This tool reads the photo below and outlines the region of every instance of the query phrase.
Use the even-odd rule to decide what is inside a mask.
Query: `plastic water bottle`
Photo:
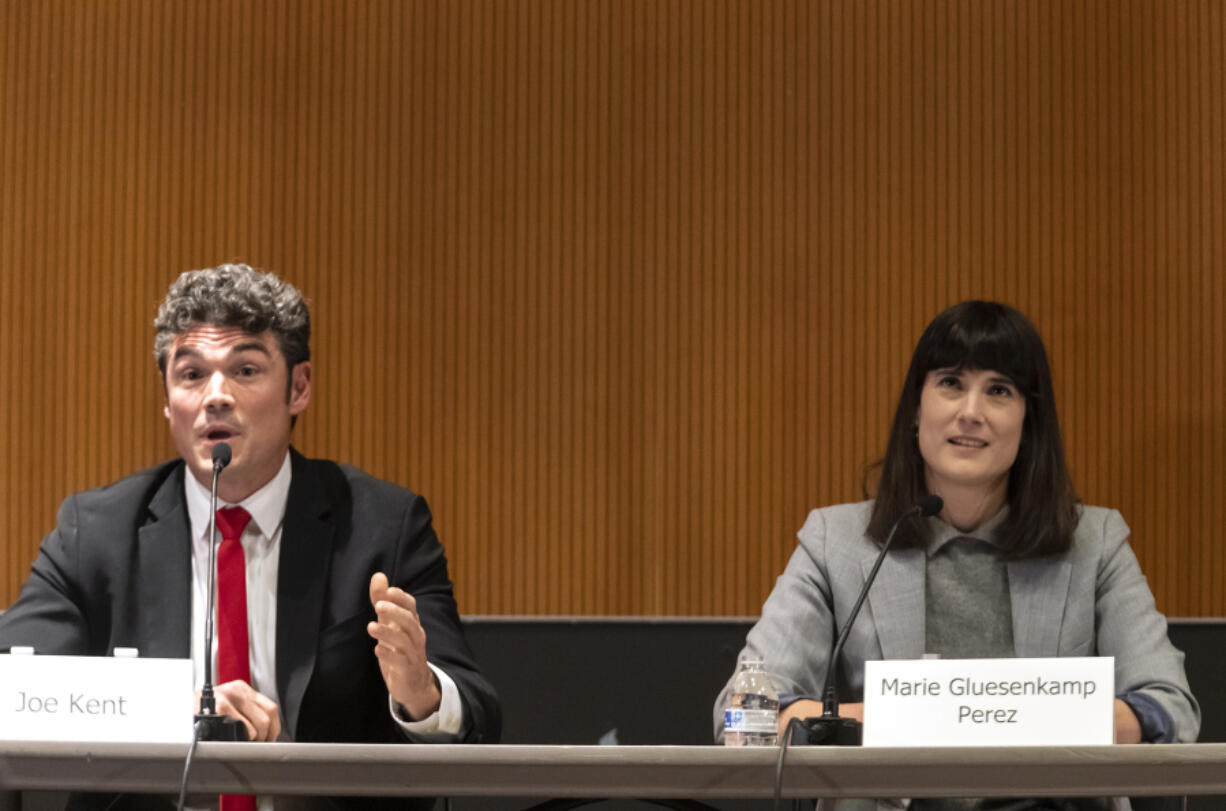
[[[740,663],[730,691],[724,719],[724,741],[726,746],[773,746],[778,744],[778,734],[777,730],[779,703],[778,693],[765,670],[761,658],[745,658]]]

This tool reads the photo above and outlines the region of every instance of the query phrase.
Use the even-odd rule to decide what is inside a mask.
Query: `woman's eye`
[[[948,387],[957,387],[961,384],[959,378],[953,375],[946,375],[939,378],[938,383],[939,386]]]

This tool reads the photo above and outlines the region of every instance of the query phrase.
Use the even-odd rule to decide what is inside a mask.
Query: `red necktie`
[[[218,640],[217,683],[222,684],[235,680],[250,681],[249,643],[246,594],[245,557],[241,539],[244,530],[251,518],[250,514],[240,507],[218,509],[216,517],[217,528],[222,537],[217,556],[217,594],[218,609],[217,614]],[[255,811],[257,806],[255,795],[221,795],[220,802],[221,811]]]

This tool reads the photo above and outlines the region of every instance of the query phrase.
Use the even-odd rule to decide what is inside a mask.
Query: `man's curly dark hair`
[[[154,352],[161,373],[166,374],[169,350],[175,335],[187,332],[199,325],[238,327],[251,334],[272,330],[290,371],[296,364],[309,360],[310,319],[308,306],[298,289],[273,274],[258,271],[244,264],[224,264],[217,267],[183,272],[171,286],[159,307],[154,323],[156,329]]]

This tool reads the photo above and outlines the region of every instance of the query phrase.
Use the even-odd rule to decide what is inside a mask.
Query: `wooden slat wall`
[[[1226,10],[1220,1],[836,2],[733,0],[229,1],[193,3],[0,0],[0,424],[7,429],[0,483],[0,606],[12,600],[62,497],[170,456],[150,348],[154,305],[177,271],[239,259],[276,271],[300,285],[315,302],[316,399],[297,430],[304,451],[351,461],[428,495],[450,555],[463,610],[470,613],[756,614],[809,507],[859,498],[861,470],[878,455],[912,344],[932,314],[966,296],[1004,299],[1030,313],[1049,341],[1072,465],[1084,500],[1122,508],[1162,609],[1173,615],[1226,615],[1226,554],[1219,506],[1226,484]]]

